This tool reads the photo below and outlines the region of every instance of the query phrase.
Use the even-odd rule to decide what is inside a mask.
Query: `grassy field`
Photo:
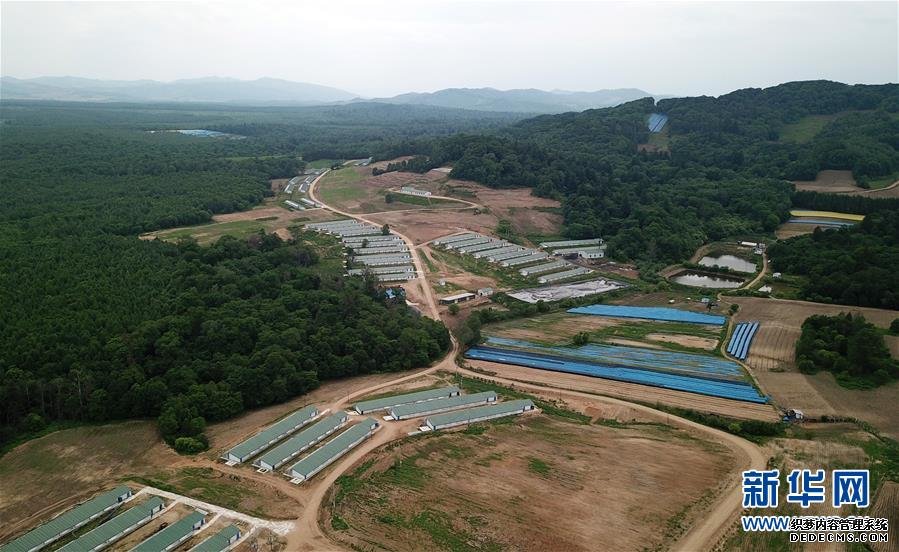
[[[160,239],[167,241],[174,241],[187,238],[195,238],[199,244],[207,244],[215,242],[224,235],[231,235],[237,237],[245,237],[266,229],[265,221],[247,220],[214,223],[182,228],[161,232],[157,234]]]
[[[329,168],[335,164],[342,164],[344,160],[332,159],[318,159],[320,160],[308,161],[307,164],[307,168],[312,169],[322,169]]]
[[[366,197],[366,192],[356,185],[367,177],[364,173],[351,167],[345,167],[340,169],[331,171],[326,175],[322,179],[316,187],[317,194],[322,201],[327,204],[338,204],[343,202],[360,200]]]
[[[899,173],[893,173],[893,174],[876,179],[872,179],[868,181],[869,189],[881,189],[886,187],[899,180]]]
[[[839,117],[842,113],[837,114],[825,115],[811,115],[804,117],[795,123],[785,125],[781,130],[779,140],[785,142],[806,143],[813,139],[828,123]]]

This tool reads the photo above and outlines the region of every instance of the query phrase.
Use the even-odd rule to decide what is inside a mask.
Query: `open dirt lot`
[[[718,339],[716,338],[682,335],[655,333],[647,334],[646,338],[652,341],[659,341],[665,343],[672,343],[686,347],[713,351],[718,345]]]
[[[631,550],[661,546],[695,518],[693,509],[714,497],[718,481],[733,462],[732,454],[721,446],[667,426],[637,425],[619,428],[575,424],[540,414],[508,419],[469,431],[441,432],[382,447],[336,488],[336,494],[325,503],[337,506],[323,512],[322,524],[333,538],[360,549],[419,550],[426,549],[481,550]]]
[[[850,170],[821,170],[814,181],[793,181],[797,191],[812,191],[822,193],[850,193],[864,190],[858,186]]]
[[[790,369],[795,367],[795,344],[801,333],[801,325],[807,317],[821,314],[832,315],[843,312],[863,314],[868,321],[880,327],[887,328],[894,318],[899,317],[899,312],[889,310],[837,305],[828,305],[809,302],[748,297],[729,297],[728,301],[739,305],[740,309],[734,318],[735,322],[757,321],[761,324],[750,348],[747,364],[757,371]]]
[[[496,374],[502,377],[519,381],[540,384],[620,398],[652,405],[660,404],[706,412],[742,419],[756,419],[770,421],[777,421],[780,417],[773,407],[767,405],[755,404],[664,389],[573,374],[568,374],[484,361],[469,360],[465,362],[473,368]]]
[[[794,223],[783,223],[775,231],[775,236],[780,240],[785,240],[793,237],[812,233],[819,225]]]

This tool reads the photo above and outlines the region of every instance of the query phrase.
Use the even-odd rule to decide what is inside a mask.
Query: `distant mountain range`
[[[112,81],[71,77],[43,77],[28,79],[1,77],[0,82],[0,98],[9,99],[116,102],[202,102],[253,105],[315,105],[349,103],[361,101],[488,111],[523,113],[557,113],[612,106],[649,96],[647,92],[637,89],[617,89],[588,92],[550,91],[530,89],[499,90],[491,88],[452,88],[429,93],[408,93],[386,98],[364,99],[347,91],[321,85],[266,78],[249,81],[216,77],[161,82],[152,80]]]

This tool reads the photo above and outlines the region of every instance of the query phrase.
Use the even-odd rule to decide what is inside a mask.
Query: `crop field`
[[[870,545],[874,552],[892,552],[896,550],[896,543],[899,542],[899,483],[891,481],[885,481],[877,491],[876,498],[869,514],[871,517],[886,518],[889,520],[889,542],[885,543],[875,543]]]
[[[537,353],[513,349],[506,347],[478,346],[467,350],[465,357],[471,359],[510,364],[545,370],[591,376],[600,378],[716,397],[754,403],[766,403],[768,398],[760,394],[750,383],[736,379],[733,374],[720,374],[699,376],[693,375],[684,375],[685,370],[673,370],[678,365],[673,362],[656,370],[646,369],[644,363],[638,368],[616,366],[613,362],[620,361],[623,353],[609,363],[601,353],[588,350],[588,345],[577,352],[582,356],[576,358],[543,352]],[[644,356],[650,356],[655,353],[670,354],[647,350]],[[626,358],[632,366],[638,362],[634,359]],[[661,371],[668,367],[671,371]]]
[[[329,506],[321,514],[321,525],[344,547],[362,550],[561,550],[574,551],[656,549],[677,536],[696,518],[696,511],[714,497],[717,483],[733,463],[733,456],[721,446],[668,426],[649,423],[603,425],[543,414],[474,425],[461,431],[433,433],[379,448],[352,472],[340,478],[324,503]],[[667,481],[664,485],[647,484],[651,481]]]
[[[832,219],[858,222],[864,220],[864,215],[829,211],[805,210],[799,209],[790,210],[791,217],[822,219]]]
[[[812,191],[822,193],[851,193],[864,190],[858,186],[851,171],[847,170],[823,170],[818,173],[814,181],[793,181],[797,191]]]

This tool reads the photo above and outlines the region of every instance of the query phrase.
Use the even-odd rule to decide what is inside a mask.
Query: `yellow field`
[[[791,210],[790,213],[792,217],[818,217],[838,219],[857,221],[861,221],[865,218],[864,215],[858,215],[845,213],[826,211],[804,210]]]

